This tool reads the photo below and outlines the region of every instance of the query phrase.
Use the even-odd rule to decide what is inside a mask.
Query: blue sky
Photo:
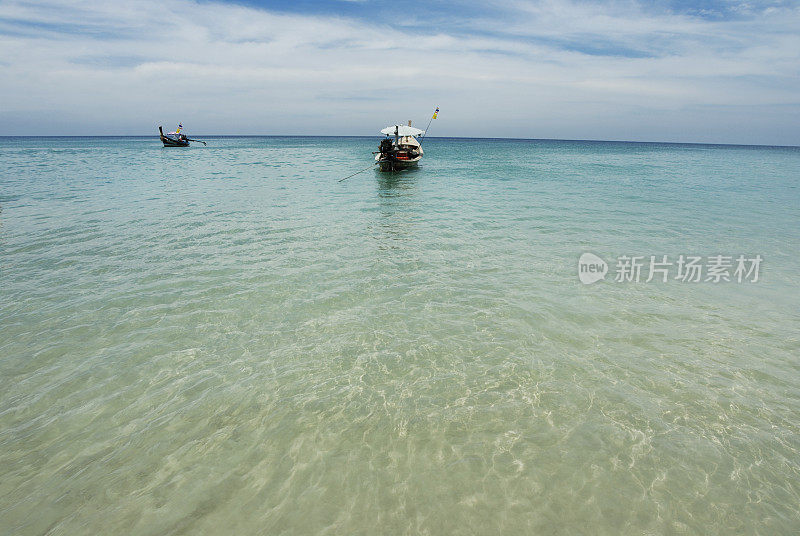
[[[411,119],[424,124],[437,104],[442,110],[431,135],[581,139],[607,139],[800,145],[800,1],[589,1],[565,0],[447,1],[241,0],[236,2],[180,0],[140,0],[126,4],[102,1],[0,0],[0,135],[150,134],[160,123],[169,126],[180,121],[194,134],[279,134],[372,135],[389,123]]]

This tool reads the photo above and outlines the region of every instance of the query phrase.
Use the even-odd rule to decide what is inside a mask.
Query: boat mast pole
[[[431,116],[431,118],[429,121],[429,123],[426,128],[424,133],[421,137],[420,146],[421,147],[427,134],[433,119],[433,116]],[[437,105],[437,109],[438,111],[438,107]]]

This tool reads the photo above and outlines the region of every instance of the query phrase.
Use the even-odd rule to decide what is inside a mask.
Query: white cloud
[[[771,8],[741,20],[707,20],[666,13],[651,13],[632,2],[595,5],[554,0],[503,5],[500,14],[470,21],[463,20],[432,34],[407,26],[399,29],[351,19],[281,14],[233,5],[179,0],[114,4],[97,0],[26,2],[11,0],[0,4],[0,134],[33,134],[148,133],[158,124],[182,121],[197,133],[270,133],[373,134],[387,122],[412,117],[422,122],[437,103],[443,110],[433,134],[610,139],[649,139],[800,144],[798,81],[800,10]]]

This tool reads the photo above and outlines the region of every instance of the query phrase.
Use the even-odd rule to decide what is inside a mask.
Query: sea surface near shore
[[[338,183],[370,163],[379,138],[207,137],[208,146],[164,149],[156,138],[0,138],[0,533],[20,535],[139,534],[792,534],[800,524],[800,148],[522,140],[428,139],[420,168],[391,175],[370,170]],[[682,282],[672,265],[668,281],[646,281],[650,256],[762,257],[758,281]],[[605,280],[586,286],[578,279],[578,257],[593,252],[610,265]],[[640,282],[613,280],[620,256],[644,257]]]

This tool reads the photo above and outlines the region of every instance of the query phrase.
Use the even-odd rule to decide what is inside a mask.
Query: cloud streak
[[[488,4],[479,16],[431,25],[421,20],[399,26],[357,18],[285,13],[222,3],[175,0],[166,3],[147,0],[121,5],[91,0],[76,2],[49,0],[35,4],[11,0],[0,5],[0,134],[146,134],[160,123],[184,122],[195,133],[336,134],[374,134],[384,123],[413,118],[421,122],[437,103],[444,110],[433,134],[444,135],[695,141],[743,143],[800,144],[800,35],[800,9],[789,6],[756,6],[727,17],[701,17],[630,2],[592,3],[557,0]]]

